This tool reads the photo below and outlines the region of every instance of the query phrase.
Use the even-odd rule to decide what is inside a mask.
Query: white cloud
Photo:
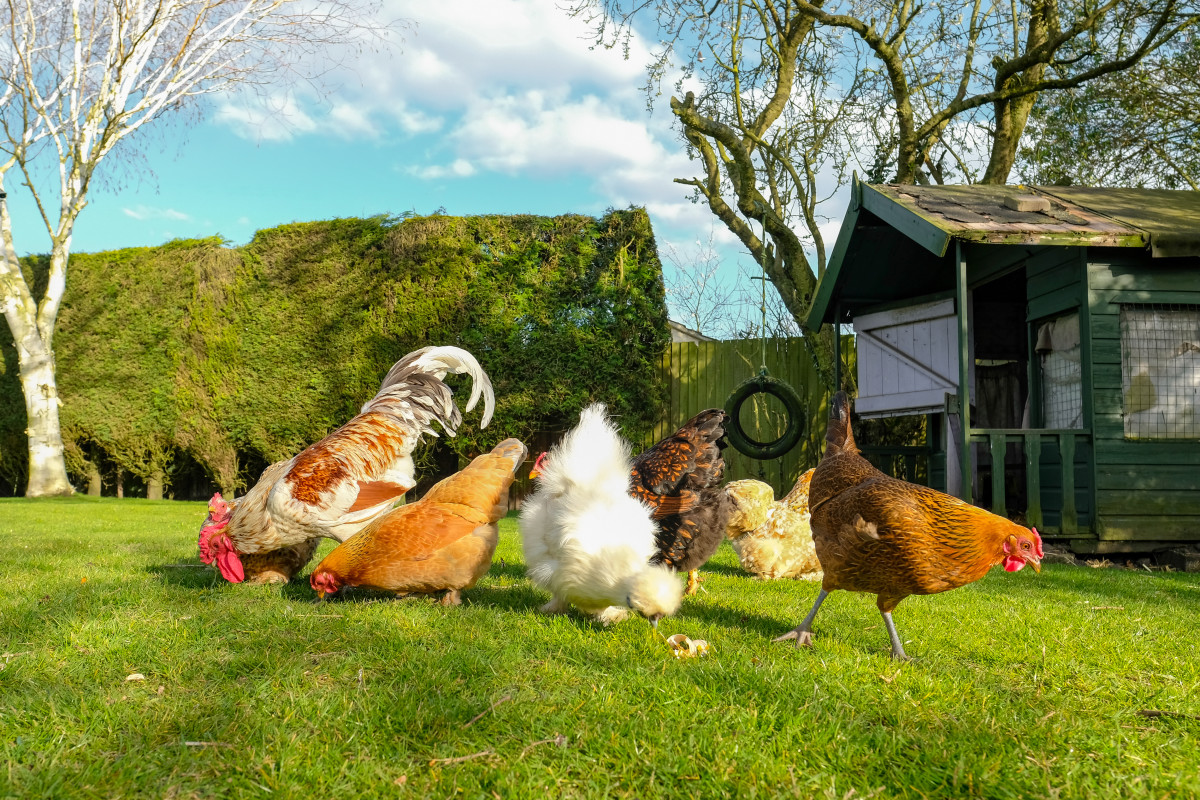
[[[122,208],[122,212],[127,216],[140,221],[156,219],[166,219],[180,221],[190,221],[192,216],[171,208],[158,208],[141,205],[132,208],[128,207]]]
[[[384,141],[396,136],[398,170],[420,179],[465,181],[492,173],[514,179],[585,181],[596,198],[592,208],[573,208],[590,214],[634,204],[647,207],[656,223],[693,232],[710,228],[714,219],[705,205],[690,202],[690,188],[674,183],[673,178],[697,176],[700,166],[688,162],[664,99],[653,115],[647,113],[642,88],[649,51],[641,38],[632,39],[628,60],[619,49],[595,48],[585,23],[545,0],[445,0],[437,4],[412,0],[385,0],[383,16],[415,21],[399,52],[369,52],[353,61],[353,70],[336,76],[340,82],[322,106],[315,97],[275,97],[265,106],[251,105],[246,98],[227,101],[217,117],[249,139],[279,141],[308,135]],[[733,243],[732,235],[718,232],[722,242]]]
[[[461,158],[448,165],[432,165],[421,167],[410,167],[406,169],[408,173],[423,179],[462,178],[470,177],[476,173],[476,169],[471,162]]]

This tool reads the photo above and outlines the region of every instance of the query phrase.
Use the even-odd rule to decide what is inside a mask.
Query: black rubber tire
[[[781,457],[795,447],[803,434],[806,416],[802,399],[789,384],[769,376],[759,375],[746,380],[736,387],[727,400],[724,407],[729,419],[726,429],[726,437],[731,445],[742,454],[758,460],[771,460]],[[740,423],[741,406],[754,395],[760,393],[770,394],[779,400],[784,406],[787,422],[784,433],[772,442],[760,442],[748,435]]]

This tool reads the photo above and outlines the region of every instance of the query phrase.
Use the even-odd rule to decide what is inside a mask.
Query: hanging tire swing
[[[769,376],[766,367],[766,284],[768,279],[765,267],[766,245],[766,210],[764,206],[762,239],[762,277],[757,279],[762,281],[762,327],[760,334],[762,345],[762,362],[759,374],[744,381],[735,388],[725,403],[724,409],[729,418],[726,430],[726,437],[730,444],[742,454],[758,460],[771,460],[779,458],[794,448],[799,442],[805,427],[806,417],[804,404],[798,393],[787,383]],[[784,405],[786,423],[784,431],[777,439],[767,442],[758,441],[744,429],[741,419],[741,410],[746,401],[758,394],[772,395]]]
[[[803,434],[806,418],[803,401],[798,394],[789,384],[767,375],[765,367],[759,374],[744,381],[735,388],[727,400],[724,409],[730,418],[726,428],[726,437],[731,445],[742,454],[758,460],[771,460],[781,457],[795,447]],[[757,394],[766,394],[774,397],[784,405],[786,425],[783,433],[773,441],[766,442],[758,441],[745,430],[741,421],[741,411],[744,404]]]

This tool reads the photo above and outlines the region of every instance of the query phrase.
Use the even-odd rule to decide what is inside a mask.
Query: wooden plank
[[[1059,436],[1059,443],[1062,463],[1061,468],[1062,487],[1061,520],[1060,528],[1062,533],[1069,534],[1076,532],[1078,528],[1078,515],[1076,507],[1075,482],[1075,437],[1071,435]]]
[[[1097,466],[1097,489],[1101,491],[1108,490],[1126,490],[1147,491],[1180,490],[1200,491],[1200,472],[1195,465],[1167,465],[1155,464],[1114,464]]]
[[[1027,302],[1027,321],[1033,322],[1043,318],[1056,315],[1079,306],[1082,289],[1076,284],[1053,291],[1049,293],[1029,298]]]
[[[1108,490],[1097,494],[1097,509],[1100,516],[1121,515],[1160,515],[1164,517],[1187,516],[1200,516],[1200,491],[1185,491],[1163,490],[1150,493],[1137,490]],[[1197,538],[1200,539],[1200,529],[1197,529]]]
[[[1005,463],[1006,443],[1004,434],[994,433],[988,436],[991,461],[992,512],[1002,516],[1006,516],[1005,479]]]
[[[1041,435],[1036,433],[1027,433],[1024,437],[1024,452],[1026,461],[1027,505],[1026,520],[1032,528],[1043,524],[1041,490],[1040,465]]]
[[[1106,515],[1102,517],[1103,524],[1099,536],[1100,541],[1195,541],[1200,539],[1200,516],[1181,516],[1167,517],[1159,516],[1119,515]]]
[[[1099,464],[1192,465],[1200,464],[1200,442],[1192,441],[1100,440],[1096,442],[1096,453]]]

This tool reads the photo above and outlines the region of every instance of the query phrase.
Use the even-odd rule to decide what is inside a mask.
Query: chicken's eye
[[[1030,543],[1027,541],[1022,543],[1022,549],[1027,550],[1031,549],[1030,548]]]

